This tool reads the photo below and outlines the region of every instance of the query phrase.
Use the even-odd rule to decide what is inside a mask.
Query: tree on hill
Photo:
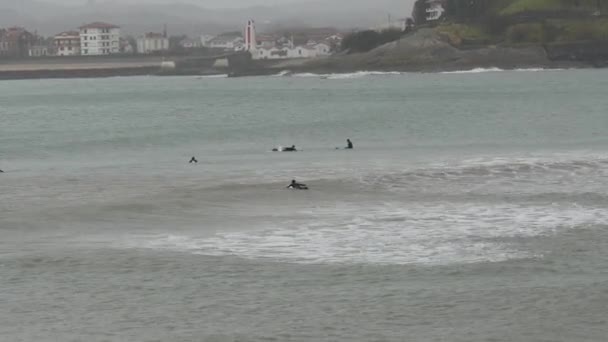
[[[412,17],[416,25],[422,25],[426,23],[427,21],[427,10],[430,9],[430,4],[428,0],[417,0],[414,5],[412,15]]]
[[[446,0],[446,15],[453,18],[462,19],[471,19],[476,18],[488,12],[493,6],[500,2],[495,0]]]

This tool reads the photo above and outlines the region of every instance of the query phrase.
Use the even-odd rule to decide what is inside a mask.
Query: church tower
[[[249,20],[247,24],[247,26],[245,30],[245,51],[248,51],[253,55],[256,50],[257,46],[256,35],[255,24],[253,20]]]

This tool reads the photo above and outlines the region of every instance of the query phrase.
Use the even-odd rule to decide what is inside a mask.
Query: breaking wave
[[[560,230],[608,223],[608,209],[572,206],[543,206],[529,207],[505,204],[497,205],[454,204],[426,205],[418,204],[410,207],[391,205],[378,206],[360,215],[361,207],[339,207],[334,209],[348,215],[341,215],[337,221],[329,211],[317,210],[307,222],[285,222],[285,226],[242,232],[221,233],[211,237],[197,237],[182,235],[161,235],[133,238],[130,247],[157,249],[213,256],[233,256],[250,259],[266,259],[274,261],[310,264],[418,264],[439,265],[463,263],[498,262],[514,259],[542,257],[542,253],[520,249],[512,242],[519,238],[551,234]]]
[[[534,68],[529,68],[507,69],[503,69],[496,67],[490,68],[476,68],[468,70],[451,71],[441,72],[443,74],[474,74],[481,73],[502,72],[506,72],[510,71],[519,72],[531,72],[554,71],[559,71],[564,69],[556,69]]]

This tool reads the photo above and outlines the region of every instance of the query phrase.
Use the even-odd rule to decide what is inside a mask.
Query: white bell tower
[[[249,51],[254,56],[257,48],[256,32],[255,27],[255,23],[253,20],[249,20],[246,27],[245,32],[245,51]]]

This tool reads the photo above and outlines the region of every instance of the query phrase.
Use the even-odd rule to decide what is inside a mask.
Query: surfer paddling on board
[[[287,186],[288,189],[301,190],[308,190],[308,186],[305,184],[301,183],[297,183],[296,180],[292,180],[290,184],[290,185]]]
[[[299,151],[297,150],[295,145],[290,146],[292,147],[279,148],[275,148],[274,147],[273,152],[295,152]]]

